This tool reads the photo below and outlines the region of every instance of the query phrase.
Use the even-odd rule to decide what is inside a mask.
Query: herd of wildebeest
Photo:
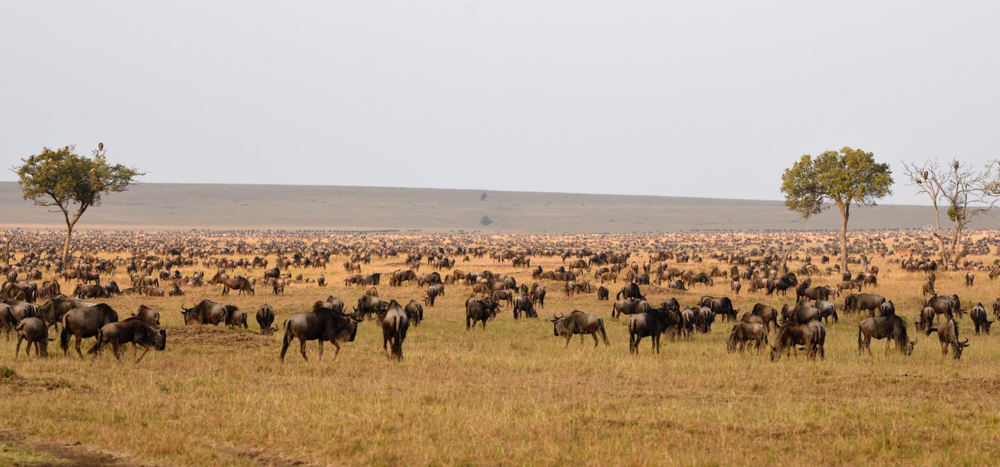
[[[627,320],[630,353],[638,353],[640,341],[649,336],[654,351],[659,353],[661,335],[683,340],[710,331],[716,320],[732,322],[727,343],[729,352],[769,349],[771,360],[803,351],[808,359],[824,358],[828,324],[842,313],[868,313],[858,326],[858,351],[870,352],[871,339],[882,340],[908,357],[914,349],[907,320],[898,313],[892,300],[878,294],[880,268],[870,261],[877,258],[883,267],[921,277],[923,305],[914,318],[915,331],[937,336],[943,354],[959,359],[970,340],[960,338],[957,322],[967,311],[977,333],[989,333],[992,321],[983,303],[965,305],[956,293],[941,294],[934,288],[938,275],[963,270],[967,286],[973,285],[976,271],[984,271],[991,280],[1000,275],[998,264],[966,259],[959,267],[946,268],[936,258],[935,242],[921,231],[854,233],[848,256],[849,271],[841,270],[839,245],[826,233],[736,233],[531,235],[280,232],[187,232],[183,233],[87,232],[77,236],[71,261],[62,262],[59,233],[45,231],[5,232],[11,242],[1,270],[6,279],[0,290],[0,325],[7,338],[16,333],[15,359],[23,342],[39,356],[47,356],[47,343],[57,339],[65,355],[72,340],[80,358],[83,339],[96,339],[88,353],[98,353],[109,345],[119,361],[130,343],[139,362],[150,349],[165,350],[167,335],[156,307],[144,305],[124,319],[102,299],[125,295],[150,297],[201,295],[226,297],[233,293],[255,295],[257,287],[279,296],[292,284],[321,290],[329,284],[325,275],[346,274],[343,284],[364,290],[353,306],[332,294],[276,325],[274,308],[265,304],[256,309],[255,319],[263,335],[282,331],[281,361],[295,339],[305,359],[307,341],[317,340],[321,359],[325,340],[340,351],[341,343],[354,341],[360,324],[369,319],[382,327],[383,349],[388,357],[401,360],[410,325],[419,326],[425,310],[446,292],[464,294],[466,330],[496,319],[506,305],[513,319],[538,319],[549,291],[570,296],[594,294],[594,309],[607,309],[611,320]],[[576,310],[549,316],[554,335],[570,342],[576,334],[610,346],[602,314]],[[205,298],[179,310],[186,325],[221,325],[249,328],[249,312]],[[714,287],[717,280],[728,284],[729,296],[695,295],[686,306],[674,297],[655,305],[646,299],[645,288],[684,294],[699,287]],[[985,234],[965,245],[969,258],[981,258],[1000,248],[1000,237]],[[420,296],[405,303],[380,298],[379,287],[416,287]],[[487,261],[520,272],[464,271],[461,264]],[[747,311],[735,308],[731,297],[754,293],[762,299]],[[369,271],[373,256],[399,266],[391,271]],[[762,302],[793,295],[795,300],[778,308]],[[1000,315],[1000,301],[991,304],[993,317]]]

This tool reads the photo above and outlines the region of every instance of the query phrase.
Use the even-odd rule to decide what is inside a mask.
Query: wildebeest
[[[293,314],[284,324],[285,331],[280,356],[282,363],[292,339],[298,339],[300,343],[300,353],[307,362],[306,343],[310,340],[319,340],[319,355],[321,361],[323,354],[323,341],[330,341],[336,348],[335,357],[339,354],[340,348],[339,340],[346,340],[351,343],[355,340],[358,323],[363,319],[358,313],[348,315],[335,311],[329,302],[316,301],[311,312]]]
[[[932,326],[934,321],[935,313],[934,309],[930,307],[923,307],[918,317],[918,319],[915,323],[916,328],[918,331],[922,331]]]
[[[470,297],[466,302],[465,306],[466,310],[466,329],[468,330],[472,327],[474,327],[476,323],[481,321],[483,329],[485,329],[487,320],[495,317],[502,305],[489,299],[478,299],[474,297]]]
[[[80,347],[82,339],[96,336],[102,327],[108,324],[119,320],[118,314],[107,304],[101,303],[95,305],[70,310],[63,317],[63,329],[60,335],[60,345],[65,354],[68,354],[70,336],[75,337],[75,348],[81,358],[83,357]]]
[[[777,280],[768,282],[766,289],[767,289],[766,295],[771,296],[775,291],[780,292],[783,296],[787,294],[787,289],[796,286],[798,283],[796,276],[792,273],[788,273]]]
[[[638,346],[643,337],[650,337],[652,348],[658,354],[660,350],[660,335],[666,330],[668,323],[667,311],[653,308],[641,313],[635,314],[630,317],[628,324],[630,353],[638,354]]]
[[[155,326],[160,326],[160,316],[159,312],[155,310],[144,305],[140,305],[139,309],[136,312],[132,313],[131,317],[135,317]]]
[[[733,308],[731,300],[727,297],[719,297],[703,296],[698,303],[700,306],[709,308],[717,315],[722,315],[728,320],[735,321],[739,310]]]
[[[839,322],[839,317],[836,311],[835,304],[831,302],[823,300],[817,300],[814,304],[815,308],[819,310],[820,314],[820,318],[826,322],[828,322],[830,317],[833,318],[835,323]]]
[[[107,298],[109,295],[104,287],[99,285],[92,285],[78,284],[74,290],[73,295],[77,298],[81,299],[90,298]]]
[[[777,329],[778,325],[778,312],[775,308],[762,303],[756,303],[753,308],[751,313],[762,318],[766,331],[769,332],[772,323]]]
[[[555,316],[549,320],[553,323],[554,336],[566,338],[566,346],[567,348],[573,335],[579,334],[583,343],[583,334],[591,334],[595,342],[595,348],[599,345],[598,334],[607,347],[610,345],[605,331],[603,320],[599,317],[579,310],[575,310],[567,316]]]
[[[546,290],[544,286],[540,284],[533,284],[530,294],[533,303],[544,309],[544,301],[546,293]]]
[[[961,310],[961,303],[958,295],[953,295],[947,296],[933,296],[925,301],[924,306],[933,308],[937,314],[942,314],[951,317],[961,317],[963,310]]]
[[[260,327],[261,333],[264,335],[271,335],[279,329],[273,325],[275,317],[273,307],[267,304],[263,304],[256,312],[256,320]]]
[[[221,323],[226,323],[228,319],[227,316],[228,312],[226,307],[220,304],[207,299],[204,299],[192,308],[186,308],[182,305],[182,314],[186,325],[199,324],[206,324],[217,325]]]
[[[647,301],[638,299],[625,299],[621,300],[617,300],[612,307],[612,318],[616,319],[621,315],[626,314],[631,315],[648,311],[651,307]]]
[[[445,290],[445,286],[442,284],[433,284],[428,286],[425,293],[424,303],[428,306],[433,307],[436,299],[439,296],[444,296]]]
[[[233,305],[226,305],[226,317],[225,321],[227,326],[232,327],[243,327],[244,329],[248,329],[248,317],[246,312]]]
[[[410,321],[414,326],[418,326],[423,319],[424,312],[423,307],[420,303],[415,300],[411,299],[404,309]]]
[[[640,293],[639,285],[635,283],[630,283],[622,288],[616,295],[616,300],[633,298],[638,299],[645,300],[646,297]]]
[[[403,356],[402,346],[409,326],[409,319],[406,313],[397,301],[393,299],[390,301],[384,317],[382,317],[383,343],[383,348],[388,358],[393,359],[401,360]],[[391,355],[386,346],[391,342]]]
[[[49,300],[46,304],[38,307],[36,316],[43,320],[47,326],[55,326],[58,332],[58,326],[66,312],[75,308],[79,308],[91,305],[79,299],[66,297],[65,295],[56,295]]]
[[[498,303],[502,301],[506,301],[508,306],[513,305],[513,294],[511,290],[495,290],[491,295],[491,300]]]
[[[990,327],[993,321],[989,320],[987,313],[982,303],[978,303],[970,312],[970,317],[973,322],[976,335],[979,335],[981,329],[988,335],[990,332]]]
[[[600,286],[597,290],[597,299],[600,301],[609,300],[609,291],[606,287],[602,286]]]
[[[746,345],[752,342],[759,353],[762,345],[768,344],[768,340],[766,327],[762,323],[740,322],[733,326],[732,330],[727,342],[727,350],[732,353],[738,350],[741,354],[745,349]]]
[[[860,294],[851,294],[845,298],[844,311],[869,311],[871,317],[875,317],[875,310],[879,308],[886,300],[883,296],[879,295],[862,293]]]
[[[238,295],[241,295],[245,292],[251,295],[255,294],[254,288],[248,279],[242,276],[237,276],[233,278],[217,278],[212,282],[223,285],[222,295],[228,297],[230,290],[238,290]]]
[[[894,342],[898,350],[905,356],[911,355],[916,341],[910,341],[908,337],[907,326],[902,318],[894,314],[865,318],[859,325],[858,336],[858,349],[859,355],[865,348],[871,356],[870,344],[872,338],[879,339],[886,339],[886,354],[889,350],[890,343]]]
[[[40,319],[36,317],[27,317],[19,322],[15,328],[17,335],[17,343],[15,353],[15,361],[17,358],[22,341],[27,341],[26,350],[26,355],[30,355],[30,350],[33,344],[35,347],[37,356],[43,357],[47,356],[48,335],[47,330],[48,326]]]
[[[519,318],[521,313],[523,312],[525,317],[536,317],[532,303],[528,295],[519,295],[513,299],[513,315],[515,320]]]
[[[776,345],[772,345],[771,360],[779,360],[783,352],[790,355],[793,348],[797,346],[804,346],[808,359],[815,359],[818,352],[823,357],[826,353],[822,350],[825,343],[825,329],[819,321],[813,320],[804,325],[790,320],[784,322],[778,329],[776,336]]]
[[[931,327],[926,330],[926,336],[937,331],[943,355],[947,355],[949,346],[953,349],[953,353],[955,360],[960,359],[963,349],[969,346],[967,337],[964,341],[959,341],[958,327],[956,321],[951,318],[946,318],[938,328]]]
[[[165,349],[167,335],[165,330],[138,317],[131,317],[122,321],[110,323],[102,327],[97,336],[97,343],[87,353],[95,354],[101,351],[104,346],[110,343],[115,357],[120,361],[124,351],[123,344],[131,343],[144,349],[141,355],[137,356],[136,363],[140,363],[151,347],[161,351]]]
[[[711,327],[714,322],[715,314],[711,309],[712,308],[702,306],[698,310],[696,317],[696,326],[699,331],[703,333],[707,333],[711,331]]]

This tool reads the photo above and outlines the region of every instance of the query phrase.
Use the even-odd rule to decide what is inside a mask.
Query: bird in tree
[[[36,206],[55,207],[63,214],[66,223],[67,233],[64,246],[62,267],[66,267],[68,263],[73,228],[88,208],[94,206],[100,206],[102,195],[114,192],[123,192],[140,176],[145,174],[136,168],[107,162],[103,143],[100,143],[97,149],[92,152],[92,158],[75,154],[75,146],[68,146],[55,150],[44,148],[41,153],[21,160],[22,164],[13,168],[18,177],[24,200],[32,200]]]
[[[806,219],[829,208],[831,204],[837,207],[842,217],[841,236],[841,271],[847,271],[847,230],[851,205],[862,206],[876,206],[876,200],[892,194],[891,188],[893,183],[889,164],[876,162],[872,153],[844,146],[840,151],[826,151],[818,156],[804,155],[783,173],[781,190],[785,197],[785,205],[791,210],[800,214]]]

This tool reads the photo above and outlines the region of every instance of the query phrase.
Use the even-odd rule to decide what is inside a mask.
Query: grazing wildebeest
[[[359,298],[357,305],[354,309],[354,313],[364,318],[365,317],[372,318],[383,312],[387,308],[387,303],[380,298],[367,295],[364,295]]]
[[[553,322],[554,336],[558,337],[563,336],[566,340],[566,348],[574,335],[579,334],[583,343],[583,334],[591,334],[595,342],[595,348],[599,345],[598,334],[607,347],[610,345],[605,331],[603,320],[599,317],[579,310],[575,310],[567,316],[555,316],[549,320]]]
[[[140,305],[139,309],[130,316],[135,317],[142,320],[155,326],[160,326],[160,316],[159,312],[155,310],[144,305]]]
[[[862,294],[852,294],[846,297],[845,300],[844,311],[869,311],[871,317],[875,317],[875,310],[879,308],[886,300],[883,296],[880,295],[860,293]]]
[[[248,314],[234,305],[226,305],[226,325],[230,327],[243,327],[244,329],[248,329]]]
[[[385,315],[382,319],[383,339],[383,349],[386,353],[388,358],[393,359],[401,360],[403,356],[402,346],[409,326],[409,318],[404,310],[396,300],[391,300]],[[387,344],[391,341],[391,355],[387,349]]]
[[[321,361],[323,354],[323,341],[329,341],[336,347],[335,358],[339,354],[340,348],[339,340],[346,340],[351,343],[355,340],[358,323],[363,319],[358,313],[348,315],[335,311],[329,302],[316,301],[311,312],[293,314],[284,324],[285,331],[280,356],[282,363],[292,339],[298,339],[300,343],[300,353],[307,362],[306,343],[310,340],[319,340],[319,355]]]
[[[988,320],[988,315],[982,303],[978,303],[970,312],[970,317],[974,325],[976,335],[979,335],[981,328],[988,336],[990,333],[990,327],[993,321]]]
[[[518,295],[513,301],[513,315],[515,320],[519,318],[522,311],[526,317],[536,317],[529,295]]]
[[[709,307],[715,314],[724,316],[727,321],[731,320],[735,322],[739,309],[733,309],[731,300],[727,297],[721,297],[717,298],[709,296],[704,296],[698,301],[699,306],[705,307]]]
[[[697,327],[700,332],[707,333],[711,331],[711,327],[714,322],[715,314],[710,308],[702,306],[698,310],[696,317]]]
[[[97,336],[97,344],[87,352],[91,354],[97,354],[109,342],[112,346],[113,353],[120,362],[124,349],[124,344],[132,343],[144,349],[142,354],[138,356],[135,363],[140,363],[151,347],[161,351],[165,349],[166,341],[166,331],[138,317],[134,316],[118,322],[110,323],[102,327]]]
[[[954,359],[960,359],[963,349],[969,346],[967,337],[964,341],[959,341],[958,326],[954,319],[947,317],[944,321],[938,328],[931,327],[926,330],[926,336],[937,331],[943,355],[947,355],[949,346],[953,349]]]
[[[741,283],[738,278],[732,280],[730,284],[731,286],[731,291],[738,295],[742,287]]]
[[[767,284],[767,290],[766,295],[768,296],[772,295],[775,291],[780,292],[783,297],[787,294],[787,289],[796,286],[798,283],[796,276],[792,273],[788,273],[777,280],[771,281]]]
[[[965,283],[966,287],[972,287],[974,282],[975,276],[972,272],[967,272],[965,278]]]
[[[411,299],[404,309],[410,321],[414,326],[418,326],[423,319],[423,314],[424,312],[423,307],[420,303],[415,300]]]
[[[731,353],[738,350],[741,354],[745,349],[746,345],[752,342],[759,353],[762,345],[768,344],[768,340],[766,327],[760,322],[742,322],[742,321],[733,326],[730,336],[727,342],[727,350]],[[752,316],[756,317],[756,315],[748,314],[747,316]]]
[[[931,296],[924,304],[924,306],[933,308],[937,314],[943,314],[948,316],[961,318],[962,313],[960,300],[958,295],[952,295],[948,296]]]
[[[18,323],[15,329],[17,333],[17,344],[15,352],[15,361],[17,358],[22,341],[27,341],[26,350],[26,355],[30,355],[31,345],[35,346],[37,356],[43,357],[47,356],[48,335],[47,331],[48,327],[42,320],[36,317],[26,317]]]
[[[230,290],[239,290],[238,295],[241,295],[245,292],[251,295],[255,294],[254,288],[248,279],[242,276],[237,276],[233,278],[217,278],[216,283],[223,284],[222,295],[228,297]]]
[[[916,328],[918,331],[922,331],[932,326],[934,321],[935,313],[934,309],[930,307],[923,307],[918,317],[918,319],[915,323]]]
[[[466,302],[466,329],[468,330],[478,322],[482,321],[482,328],[485,329],[487,320],[495,317],[502,305],[489,299],[478,299],[474,297],[470,297]]]
[[[630,315],[640,313],[647,311],[652,307],[650,305],[646,300],[630,299],[617,300],[612,307],[612,318],[616,319],[621,315],[626,314]]]
[[[787,304],[783,305],[780,315],[783,321],[790,321],[799,324],[806,324],[811,321],[820,319],[820,311],[807,302],[804,301],[794,306]]]
[[[680,329],[682,338],[686,339],[690,339],[694,331],[697,320],[697,316],[698,310],[693,308],[686,308],[680,311],[681,317],[681,324]]]
[[[531,291],[531,298],[533,303],[544,309],[544,301],[546,293],[546,290],[544,286],[540,284],[533,284]]]
[[[762,303],[756,303],[753,308],[751,313],[762,318],[766,331],[770,333],[770,327],[772,323],[777,329],[778,325],[778,312],[775,308]]]
[[[511,290],[495,290],[491,295],[491,300],[498,303],[502,301],[506,301],[509,306],[513,304],[513,294]]]
[[[77,298],[81,299],[88,298],[107,298],[109,295],[104,287],[99,285],[90,285],[80,284],[75,287],[73,295]]]
[[[870,344],[872,338],[879,339],[886,339],[886,353],[888,353],[891,342],[895,342],[897,349],[905,356],[911,356],[916,341],[909,341],[906,323],[902,318],[894,314],[875,317],[868,317],[859,324],[858,337],[858,349],[859,355],[865,348],[871,356]]]
[[[227,308],[220,304],[207,299],[204,299],[192,308],[186,308],[182,305],[182,314],[186,325],[199,324],[207,324],[216,325],[227,322]]]
[[[777,345],[772,347],[771,357],[772,361],[780,359],[782,352],[790,356],[792,349],[799,345],[804,346],[808,359],[815,359],[817,352],[822,352],[823,345],[825,342],[825,329],[819,321],[812,320],[807,324],[802,324],[792,321],[786,321],[779,326],[776,337]]]
[[[264,335],[271,335],[278,330],[277,326],[273,325],[275,317],[273,307],[267,304],[263,304],[256,312],[256,320],[260,327],[261,333]]]
[[[661,308],[668,310],[680,311],[680,306],[679,301],[675,298],[671,298],[662,302],[661,303]]]
[[[638,299],[645,300],[645,296],[641,294],[638,284],[634,283],[630,283],[622,288],[616,295],[616,300],[633,298]]]
[[[653,308],[645,312],[632,315],[629,320],[628,324],[630,353],[635,354],[639,353],[638,347],[641,339],[648,336],[651,340],[652,349],[658,354],[660,350],[660,335],[666,330],[667,324],[667,311]]]
[[[107,304],[101,303],[95,305],[70,310],[63,317],[63,329],[60,335],[60,345],[66,355],[68,353],[70,336],[75,337],[75,348],[81,358],[83,357],[80,347],[82,339],[96,336],[102,327],[107,324],[118,321],[118,314]]]
[[[839,317],[836,311],[835,304],[831,302],[823,300],[816,300],[814,304],[815,308],[819,310],[821,319],[828,323],[830,317],[833,318],[835,323],[839,322]]]
[[[609,291],[606,287],[602,286],[600,286],[597,290],[597,297],[598,301],[609,300]]]
[[[884,316],[895,315],[895,308],[893,302],[890,300],[879,306],[879,315]]]
[[[427,287],[424,302],[427,306],[433,307],[436,299],[439,296],[444,296],[445,288],[444,284],[434,284]]]

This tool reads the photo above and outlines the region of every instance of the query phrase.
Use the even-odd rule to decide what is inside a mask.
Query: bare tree
[[[915,163],[904,164],[911,186],[916,186],[919,192],[926,193],[931,200],[935,213],[935,230],[934,235],[938,242],[942,261],[946,267],[956,268],[967,253],[967,248],[962,244],[964,230],[973,220],[995,207],[999,199],[998,184],[994,169],[1000,170],[1000,164],[995,162],[988,165],[981,171],[974,170],[954,159],[950,166],[942,168],[934,161],[927,161],[922,166]],[[954,223],[954,233],[950,239],[945,238],[940,225],[940,204],[946,205],[948,218]]]

